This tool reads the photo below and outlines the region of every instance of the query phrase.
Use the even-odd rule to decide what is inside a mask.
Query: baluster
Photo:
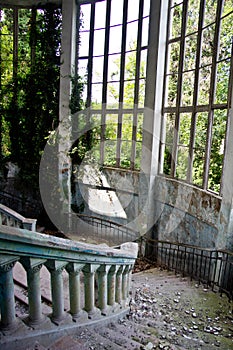
[[[97,272],[98,274],[98,305],[101,311],[101,314],[105,316],[107,315],[108,307],[107,303],[108,293],[108,283],[107,279],[108,273],[111,267],[112,266],[102,265],[98,268]]]
[[[128,281],[130,266],[128,265],[124,268],[122,276],[122,298],[124,302],[125,305],[127,303],[129,288],[128,290],[129,286]]]
[[[25,269],[27,273],[28,294],[29,310],[29,320],[28,320],[30,325],[37,325],[44,321],[46,319],[45,318],[42,314],[41,296],[40,279],[40,271],[42,267],[42,265],[47,261],[43,259],[27,258],[23,258],[21,262]]]
[[[14,257],[6,255],[1,255],[0,258],[0,298],[1,320],[1,328],[6,330],[9,329],[13,329],[16,325],[15,308],[14,291],[13,272],[13,268],[16,261],[19,260],[19,257]]]
[[[121,304],[122,302],[122,274],[125,266],[123,265],[121,266],[120,266],[117,272],[116,277],[116,297],[115,299],[118,304]]]
[[[91,318],[98,315],[98,311],[95,307],[95,274],[96,270],[100,267],[100,265],[88,264],[86,264],[83,270],[84,275],[84,279],[85,287],[84,285],[85,291],[85,305],[84,309],[88,312],[88,317]]]
[[[108,276],[108,305],[112,306],[113,307],[115,306],[116,294],[116,275],[117,271],[119,268],[120,267],[116,265],[112,265],[109,271]]]
[[[69,263],[66,267],[66,269],[69,274],[69,285],[70,305],[70,312],[72,316],[73,321],[75,321],[81,317],[83,318],[87,318],[86,316],[87,314],[81,309],[80,296],[81,292],[80,287],[80,273],[85,265],[86,264],[73,263]]]
[[[64,305],[63,284],[63,279],[62,272],[65,267],[67,264],[67,262],[61,261],[54,261],[50,260],[45,264],[49,271],[51,275],[51,284],[52,304],[53,310],[52,314],[51,319],[55,324],[58,324],[67,317],[67,316],[64,311]]]

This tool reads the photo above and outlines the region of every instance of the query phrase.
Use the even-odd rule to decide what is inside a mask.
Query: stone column
[[[95,274],[96,270],[100,267],[100,265],[88,264],[86,264],[83,270],[84,275],[84,279],[85,287],[84,285],[85,291],[85,305],[84,309],[88,312],[88,316],[89,318],[93,318],[97,313],[97,309],[95,307]]]
[[[108,284],[107,277],[111,266],[103,265],[99,267],[97,271],[98,275],[98,305],[101,311],[101,314],[105,316],[107,315],[107,311],[108,307],[107,303],[108,299]]]
[[[25,258],[23,258],[21,262],[25,269],[27,273],[28,294],[29,310],[29,324],[32,325],[36,325],[41,323],[45,318],[42,314],[41,294],[40,281],[40,270],[42,267],[42,265],[47,261],[43,259]]]
[[[59,324],[65,317],[66,319],[66,315],[64,312],[64,305],[63,284],[63,279],[62,272],[65,267],[67,264],[67,262],[61,261],[50,261],[45,264],[49,271],[51,275],[51,286],[52,302],[53,312],[51,317],[52,321],[56,324]]]
[[[12,270],[16,261],[19,260],[19,257],[14,257],[6,255],[0,255],[0,298],[1,320],[1,329],[9,330],[7,329],[13,329],[16,323],[15,310],[14,289],[13,274]]]
[[[80,282],[80,273],[85,265],[86,264],[73,263],[69,263],[66,268],[66,269],[69,274],[69,286],[70,306],[70,312],[72,316],[72,319],[75,321],[82,316],[84,316],[84,312],[81,308],[80,295],[81,297]]]

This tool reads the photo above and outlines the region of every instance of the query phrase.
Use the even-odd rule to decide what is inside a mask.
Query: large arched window
[[[230,88],[232,84],[232,41],[233,31],[232,27],[233,15],[232,0],[193,0],[173,1],[169,1],[166,48],[167,46],[167,58],[165,70],[165,76],[163,110],[163,117],[160,154],[161,168],[161,173],[180,179],[214,192],[221,192],[221,180],[224,161],[224,150],[226,139],[228,112],[230,105]]]

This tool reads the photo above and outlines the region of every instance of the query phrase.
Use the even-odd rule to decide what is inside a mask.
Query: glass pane
[[[177,74],[175,74],[167,76],[166,82],[167,96],[167,105],[171,107],[176,105],[177,88],[178,76]]]
[[[106,128],[105,135],[106,139],[115,140],[117,139],[118,120],[118,115],[114,114],[106,115]]]
[[[129,168],[130,167],[131,153],[131,148],[132,142],[130,141],[122,141],[121,148],[121,153],[120,166],[125,168]]]
[[[133,80],[131,81],[126,81],[124,85],[124,96],[123,100],[124,104],[124,108],[133,108],[134,106],[134,95],[135,81]]]
[[[170,145],[165,145],[164,157],[164,161],[163,170],[164,174],[169,175],[171,175],[171,168],[172,152],[172,146]]]
[[[201,66],[204,66],[212,63],[213,48],[214,36],[215,25],[211,25],[213,26],[210,26],[205,29],[204,28],[202,39],[202,49],[201,62]]]
[[[86,5],[81,5],[81,11],[80,15],[81,23],[80,30],[83,31],[89,31],[90,29],[90,17],[91,5],[89,4],[84,4]]]
[[[139,0],[128,0],[128,22],[133,20],[137,20],[138,19],[139,5]]]
[[[94,83],[98,82],[102,82],[103,80],[103,68],[104,58],[102,57],[94,57],[93,59],[93,63],[92,82]]]
[[[183,4],[176,6],[171,10],[171,37],[179,37],[181,34],[182,15]]]
[[[126,51],[128,51],[136,48],[137,37],[138,27],[138,21],[130,23],[127,24],[126,44]]]
[[[119,92],[119,82],[112,82],[107,84],[107,108],[118,108]]]
[[[105,30],[101,29],[103,30],[95,30],[94,37],[94,56],[103,55],[104,55],[104,51],[105,37]]]
[[[177,73],[178,71],[180,55],[180,42],[174,42],[176,43],[171,43],[168,48],[169,50],[169,56],[168,54],[169,60],[169,72],[167,73]]]
[[[92,84],[92,99],[91,104],[92,108],[96,109],[100,109],[102,104],[102,84]]]
[[[195,69],[196,60],[197,42],[197,35],[191,35],[186,38],[185,47],[184,66],[184,70],[188,70]]]
[[[133,52],[126,53],[125,68],[125,80],[129,79],[133,79],[135,78],[136,62],[136,53],[135,51],[131,51]]]
[[[166,134],[165,143],[171,145],[173,144],[174,135],[175,121],[175,114],[170,114],[170,113],[166,115],[165,116],[166,130]]]
[[[138,141],[142,141],[143,129],[143,114],[138,114],[137,127],[137,135],[136,140]]]
[[[175,128],[175,114],[169,114],[171,113],[164,115],[165,119],[166,132],[165,139],[165,144],[164,157],[164,161],[163,168],[164,174],[170,175],[171,174],[171,170],[172,154],[173,144]]]
[[[78,62],[78,73],[81,77],[85,77],[87,73],[88,60],[86,59],[79,59]]]
[[[136,150],[135,165],[135,169],[140,169],[141,158],[142,150],[142,143],[140,142],[136,142]]]
[[[190,72],[183,73],[182,90],[181,102],[182,106],[191,106],[193,102],[194,83],[195,76],[195,72],[193,71],[188,71]]]
[[[216,0],[206,0],[205,3],[205,11],[204,22],[204,26],[206,26],[210,24],[211,23],[215,22],[216,18],[216,14],[217,6],[218,1]]]
[[[200,1],[201,0],[189,0],[188,5],[188,16],[187,21],[186,34],[189,34],[194,32],[198,30],[199,11]]]
[[[227,103],[228,95],[228,87],[230,72],[230,58],[228,61],[224,61],[217,64],[217,71],[216,84],[215,99],[215,103]]]
[[[104,28],[105,26],[106,8],[106,1],[98,1],[100,2],[96,2],[95,7],[95,26],[94,24],[95,29],[100,28]]]
[[[188,165],[189,159],[189,150],[187,147],[179,146],[178,149],[177,159],[176,170],[176,177],[178,177],[180,179],[186,180],[187,176]]]
[[[116,162],[116,147],[117,143],[116,141],[108,140],[106,141],[105,142],[105,147],[104,160],[104,164],[107,165],[111,166],[115,166]]]
[[[143,46],[147,46],[148,44],[148,38],[149,22],[149,18],[145,18],[143,19],[142,34],[142,41],[141,45]]]
[[[208,119],[208,115],[207,111],[202,113],[198,113],[196,116],[196,120],[195,139],[194,158],[193,165],[193,183],[201,187],[203,180],[204,167],[205,151],[207,133]]]
[[[190,136],[191,118],[191,114],[189,113],[183,113],[181,114],[180,115],[179,135],[179,144],[183,146],[189,146],[190,140]]]
[[[133,119],[133,115],[131,114],[125,114],[123,115],[122,124],[122,140],[130,140],[132,139],[132,135]]]
[[[91,121],[92,129],[96,139],[100,139],[101,127],[101,114],[92,114],[91,117]]]
[[[108,81],[119,81],[120,79],[120,71],[121,55],[119,54],[114,54],[116,55],[111,55],[109,56],[108,69]]]
[[[233,32],[232,29],[233,17],[233,13],[231,13],[231,14],[224,18],[221,22],[220,36],[219,51],[219,55],[218,59],[221,60],[225,59],[231,56],[232,40],[232,36]]]
[[[225,0],[224,2],[224,6],[222,16],[224,16],[228,14],[228,13],[232,11],[232,9],[233,5],[232,0]]]
[[[211,71],[211,66],[207,66],[202,69],[200,69],[199,74],[199,85],[198,94],[199,92],[198,100],[198,104],[201,105],[207,105],[209,102],[210,85]]]
[[[144,5],[143,16],[149,16],[150,10],[150,0],[144,0]]]
[[[141,50],[141,58],[140,73],[140,78],[145,78],[146,76],[146,72],[147,56],[147,50],[143,50],[142,52]]]
[[[89,50],[89,32],[80,32],[80,38],[79,53],[79,57],[88,56]]]
[[[110,30],[109,48],[109,53],[120,53],[121,51],[121,44],[122,30],[122,26],[115,26],[117,27],[112,27]]]
[[[204,166],[205,150],[202,148],[195,148],[194,153],[193,165],[192,174],[192,180],[193,184],[194,184],[201,187],[203,182]]]
[[[119,24],[122,24],[123,8],[123,0],[112,0],[111,3],[111,11],[110,24],[111,26]]]
[[[221,180],[223,162],[224,150],[224,146],[226,130],[227,110],[216,110],[214,113],[214,120],[212,130],[212,141],[211,150],[210,163],[208,188],[215,192],[219,192]]]
[[[138,98],[139,104],[137,105],[141,108],[142,107],[144,107],[145,93],[145,80],[143,79],[142,78],[139,82],[139,100]]]

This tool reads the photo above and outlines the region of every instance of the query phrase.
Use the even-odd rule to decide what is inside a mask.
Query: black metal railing
[[[211,249],[179,243],[149,239],[142,236],[139,241],[139,251],[142,257],[145,256],[149,260],[154,262],[160,266],[181,274],[184,276],[189,276],[190,278],[198,281],[198,283],[202,283],[214,290],[228,294],[229,298],[233,300],[233,252],[222,250]]]
[[[99,217],[82,214],[71,214],[70,219],[71,217],[71,230],[74,232],[78,232],[80,229],[80,221],[90,226],[91,229],[90,232],[98,237],[98,240],[108,241],[109,243],[120,244],[124,242],[135,241],[139,236],[139,232],[136,231],[127,226],[119,224],[119,223],[112,221]],[[77,218],[80,220],[78,222]]]

